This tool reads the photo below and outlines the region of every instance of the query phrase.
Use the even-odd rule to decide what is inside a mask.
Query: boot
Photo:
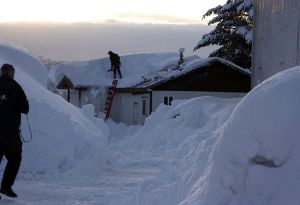
[[[2,187],[1,186],[0,193],[4,194],[9,197],[16,198],[17,196],[17,194],[13,191],[11,187],[4,187],[6,188]]]

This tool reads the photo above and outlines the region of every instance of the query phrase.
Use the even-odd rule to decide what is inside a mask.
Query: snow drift
[[[300,198],[299,192],[297,188],[300,184],[300,161],[299,163],[300,151],[299,147],[300,141],[300,131],[299,127],[300,115],[300,97],[299,93],[300,85],[300,67],[296,67],[280,73],[268,79],[250,92],[238,105],[225,125],[219,132],[219,139],[209,159],[209,162],[204,173],[199,177],[190,191],[188,196],[181,204],[187,204],[191,205],[196,204],[211,205],[228,204],[233,205],[266,204],[279,205],[286,204],[295,205],[299,204]]]
[[[160,170],[156,177],[144,181],[132,204],[147,204],[214,205],[226,204],[235,205],[261,205],[265,204],[276,205],[288,204],[295,205],[299,204],[300,196],[297,189],[300,185],[300,152],[299,145],[300,97],[298,93],[300,88],[300,66],[275,75],[254,89],[239,102],[239,99],[221,99],[209,97],[203,97],[182,101],[175,101],[172,106],[161,105],[146,121],[144,126],[133,135],[122,140],[115,145],[117,150],[127,149],[129,157],[136,156],[144,156],[143,164],[139,161],[135,162],[141,166],[152,166]],[[127,156],[123,153],[122,157],[115,158],[115,166],[127,167],[128,163],[122,158]]]
[[[215,131],[223,125],[240,99],[224,99],[212,97],[199,97],[194,99],[175,101],[172,102],[172,106],[160,105],[156,111],[147,118],[144,125],[135,133],[128,136],[122,139],[118,142],[114,141],[113,150],[124,150],[121,155],[116,156],[113,160],[114,166],[124,169],[133,165],[141,167],[153,167],[150,169],[159,170],[157,176],[149,180],[145,180],[136,194],[135,199],[130,204],[142,205],[160,204],[164,205],[169,204],[178,204],[188,196],[188,192],[199,175],[203,174],[204,169],[207,165],[209,155],[217,139],[214,135]]]
[[[47,76],[46,69],[39,60],[38,60],[29,54],[25,49],[20,50],[22,49],[15,47],[17,46],[13,47],[7,43],[5,44],[0,42],[0,57],[3,61],[2,65],[4,63],[6,63],[13,64],[16,69],[22,69],[42,85],[45,87],[47,86]],[[18,75],[17,72],[16,75]]]
[[[45,88],[46,82],[46,73],[43,66],[33,57],[28,54],[5,45],[0,45],[0,64],[6,63],[10,63],[14,65],[16,69],[16,81],[20,83],[24,90],[28,98],[30,106],[29,120],[33,136],[33,140],[29,143],[23,144],[23,160],[21,170],[22,176],[33,176],[57,173],[64,173],[71,170],[92,171],[98,170],[105,166],[106,144],[106,137],[100,129],[101,121],[97,127],[93,121],[92,116],[88,119],[82,111],[69,103],[59,96],[52,93]],[[25,116],[22,116],[22,134],[25,139],[29,139],[30,135]],[[104,130],[105,125],[101,124]]]

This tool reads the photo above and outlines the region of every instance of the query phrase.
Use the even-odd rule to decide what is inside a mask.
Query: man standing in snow
[[[118,54],[114,53],[111,51],[109,51],[108,54],[110,59],[111,65],[111,67],[109,71],[113,71],[114,77],[115,80],[116,78],[116,73],[117,71],[121,80],[122,78],[122,77],[120,69],[121,65],[120,58]]]
[[[0,88],[0,164],[4,155],[7,160],[7,163],[4,171],[2,180],[1,184],[0,193],[4,194],[10,197],[17,197],[17,194],[12,190],[12,186],[18,173],[21,162],[22,156],[22,142],[20,137],[20,133],[21,113],[27,114],[29,111],[29,106],[27,98],[21,86],[14,80],[14,76],[15,70],[13,66],[9,64],[5,64],[1,67]]]

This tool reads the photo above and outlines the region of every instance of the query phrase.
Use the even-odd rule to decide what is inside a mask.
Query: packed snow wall
[[[252,85],[255,86],[276,73],[286,69],[300,64],[300,0],[254,0],[254,18],[253,55],[252,66],[253,72]]]
[[[106,166],[107,138],[108,134],[103,120],[97,119],[93,117],[93,106],[85,107],[80,109],[72,105],[59,96],[46,89],[46,72],[44,66],[36,58],[25,52],[9,45],[4,45],[0,43],[0,67],[5,63],[10,63],[15,66],[16,70],[15,80],[23,87],[29,101],[30,109],[28,116],[22,115],[21,134],[24,141],[31,141],[23,144],[22,165],[19,177],[34,177],[48,175],[52,176],[65,173],[76,173],[99,172]],[[0,167],[0,173],[4,169],[3,162]]]
[[[13,47],[7,43],[0,42],[0,51],[1,67],[3,63],[7,63],[12,64],[17,70],[20,69],[27,73],[30,73],[34,80],[38,81],[42,86],[46,87],[47,85],[47,78],[46,69],[44,65],[37,59],[28,53],[25,49],[20,50],[22,49],[15,47]],[[18,72],[16,72],[17,77],[18,76]]]

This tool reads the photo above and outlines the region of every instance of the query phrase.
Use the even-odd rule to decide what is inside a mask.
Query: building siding
[[[300,35],[300,0],[254,0],[254,21],[253,44],[252,75],[253,73],[252,82],[252,86],[256,86],[264,80],[280,71],[300,64],[300,45],[299,41]]]
[[[145,120],[146,117],[149,116],[150,112],[150,94],[141,94],[121,93],[116,93],[113,102],[112,106],[111,115],[112,119],[117,122],[123,122],[131,125],[138,124],[143,124]],[[143,100],[146,100],[146,109],[144,115],[143,112]]]
[[[173,100],[189,99],[197,97],[206,96],[210,96],[222,98],[229,98],[242,97],[246,95],[246,93],[223,92],[212,92],[194,91],[154,91],[152,92],[153,106],[153,111],[155,111],[159,105],[164,103],[164,97],[167,96],[173,97]]]

